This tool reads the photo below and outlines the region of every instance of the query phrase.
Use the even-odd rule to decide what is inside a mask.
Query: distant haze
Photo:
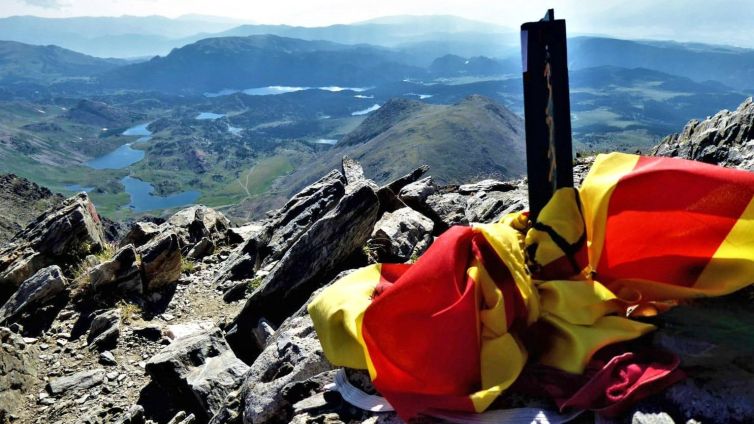
[[[521,22],[539,19],[548,7],[556,7],[556,17],[567,18],[570,34],[595,34],[634,39],[656,39],[729,45],[754,48],[754,37],[750,27],[754,20],[754,8],[749,0],[634,0],[630,2],[615,0],[586,1],[576,0],[543,1],[539,0],[515,1],[491,0],[320,0],[309,1],[293,0],[262,1],[230,0],[3,0],[0,16],[29,15],[48,17],[147,15],[158,15],[176,18],[208,20],[212,15],[215,22],[281,24],[308,26],[320,26],[361,21],[383,16],[400,15],[453,15],[493,23],[515,30]]]

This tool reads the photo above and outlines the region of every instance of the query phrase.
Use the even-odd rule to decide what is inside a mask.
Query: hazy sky
[[[555,7],[557,17],[568,19],[569,33],[584,33],[603,34],[629,38],[648,38],[693,41],[754,47],[754,0],[748,0],[553,0],[547,1],[533,0],[260,0],[0,0],[0,16],[29,15],[52,17],[85,16],[156,15],[174,17],[187,14],[223,16],[259,23],[285,24],[315,26],[358,21],[380,16],[407,14],[448,14],[495,23],[515,28],[525,21],[539,19],[548,7]]]

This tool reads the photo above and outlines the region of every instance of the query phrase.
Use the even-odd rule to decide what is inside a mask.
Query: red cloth
[[[679,368],[680,360],[674,353],[657,349],[646,349],[635,352],[627,352],[614,355],[615,347],[597,353],[583,374],[572,374],[551,367],[539,366],[527,367],[511,390],[534,396],[544,396],[554,399],[561,411],[570,408],[591,410],[608,417],[617,416],[642,399],[659,392],[684,378],[684,374]]]

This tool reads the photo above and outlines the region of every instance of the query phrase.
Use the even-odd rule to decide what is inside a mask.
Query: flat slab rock
[[[57,396],[61,395],[70,391],[75,391],[84,390],[99,385],[104,381],[106,374],[105,368],[97,368],[96,369],[86,370],[75,373],[71,375],[53,379],[48,384],[48,390],[52,395]]]

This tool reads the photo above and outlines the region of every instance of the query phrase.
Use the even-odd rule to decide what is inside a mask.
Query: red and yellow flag
[[[442,235],[414,265],[380,264],[357,270],[326,289],[308,306],[327,359],[336,365],[369,370],[373,383],[405,419],[430,409],[481,412],[514,383],[530,356],[540,363],[571,373],[581,373],[595,352],[608,345],[636,338],[652,330],[653,326],[627,318],[628,313],[649,314],[667,307],[667,302],[682,298],[727,294],[754,282],[754,174],[676,159],[611,154],[598,156],[580,190],[560,189],[540,214],[536,224],[528,225],[525,214],[509,216],[500,223],[452,228]]]

